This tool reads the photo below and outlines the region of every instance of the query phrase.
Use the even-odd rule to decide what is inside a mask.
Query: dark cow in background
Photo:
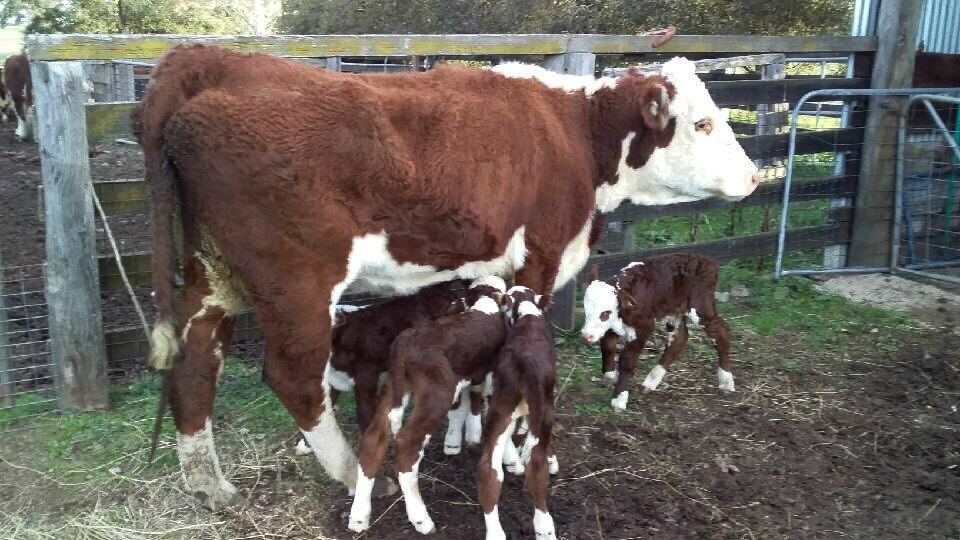
[[[681,354],[688,340],[688,323],[702,326],[713,343],[719,357],[718,382],[720,390],[735,391],[734,380],[731,372],[729,328],[717,311],[715,297],[719,268],[712,258],[696,254],[674,253],[650,257],[630,264],[618,274],[614,286],[599,280],[594,275],[584,294],[585,320],[581,336],[590,343],[601,341],[604,376],[609,379],[616,378],[614,397],[611,403],[615,409],[624,410],[627,405],[630,382],[638,359],[657,321],[664,321],[667,332],[667,345],[658,364],[649,373],[642,385],[648,390],[655,390],[670,366]],[[620,356],[618,369],[613,366],[619,338],[624,338],[626,342]]]
[[[151,364],[171,371],[171,405],[178,436],[178,453],[186,485],[216,508],[231,501],[236,489],[223,477],[214,447],[211,422],[217,372],[233,317],[250,304],[265,336],[264,378],[292,415],[330,477],[353,488],[358,464],[332,413],[326,374],[335,306],[346,287],[410,293],[433,283],[491,275],[514,276],[516,283],[543,293],[546,306],[553,291],[571,279],[586,263],[594,213],[611,211],[622,201],[663,204],[714,197],[743,198],[757,187],[756,171],[688,60],[671,59],[655,77],[633,72],[597,83],[592,77],[546,77],[540,67],[514,68],[510,77],[493,71],[450,67],[417,74],[373,75],[340,74],[263,54],[242,54],[202,45],[176,46],[158,63],[134,124],[145,155],[146,176],[152,192],[153,278],[158,315],[151,342]],[[178,201],[182,206],[185,285],[175,290],[174,214]]]
[[[29,62],[24,54],[9,56],[4,63],[3,76],[3,83],[13,103],[14,112],[17,119],[16,137],[21,140],[26,140],[33,132],[34,115],[32,97],[32,85]]]
[[[0,67],[0,122],[7,123],[11,115],[15,115],[15,111],[13,109],[13,103],[10,95],[3,81],[3,69]]]

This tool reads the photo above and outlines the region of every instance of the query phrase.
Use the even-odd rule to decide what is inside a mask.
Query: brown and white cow
[[[29,62],[24,54],[9,56],[4,63],[3,76],[3,83],[6,88],[12,102],[17,121],[15,136],[21,140],[27,139],[33,131],[34,114],[32,100],[32,85]]]
[[[417,325],[399,334],[391,349],[389,372],[390,381],[381,392],[375,413],[361,440],[355,497],[351,508],[348,528],[360,532],[370,527],[371,494],[388,446],[390,431],[395,434],[395,467],[403,494],[408,518],[418,532],[425,534],[434,531],[434,525],[420,494],[418,482],[418,470],[423,451],[431,438],[467,387],[482,387],[494,367],[499,352],[506,338],[506,326],[500,311],[500,300],[505,291],[501,279],[498,287],[484,287],[488,292],[477,296],[466,311]],[[406,423],[402,422],[404,409],[412,396],[414,406]],[[461,429],[453,424],[448,429]]]
[[[332,314],[340,294],[350,285],[407,293],[439,281],[488,275],[515,276],[516,282],[548,295],[571,279],[587,260],[594,211],[609,211],[625,200],[654,205],[712,197],[742,198],[757,186],[756,171],[688,61],[674,58],[657,77],[635,73],[594,84],[592,78],[574,77],[564,90],[532,78],[508,77],[493,71],[450,67],[417,74],[373,75],[338,74],[264,54],[241,54],[214,47],[175,46],[154,69],[150,86],[135,119],[152,194],[153,275],[158,317],[151,344],[151,364],[172,367],[171,404],[178,433],[178,451],[186,485],[216,507],[232,499],[235,490],[223,476],[216,457],[210,423],[222,335],[246,301],[255,311],[266,341],[264,378],[289,410],[330,476],[350,487],[355,484],[356,460],[332,413],[324,374],[330,351]],[[174,214],[178,201],[182,206],[185,286],[175,292]],[[186,358],[174,363],[182,347]]]
[[[605,379],[617,379],[611,406],[622,411],[627,405],[630,382],[638,359],[657,321],[664,321],[667,332],[667,345],[658,364],[649,373],[642,385],[649,391],[655,390],[673,361],[682,353],[689,337],[687,323],[701,325],[713,342],[719,358],[718,376],[719,388],[724,391],[735,391],[729,355],[729,328],[717,310],[715,296],[719,267],[712,258],[697,254],[672,253],[650,257],[630,264],[617,275],[615,285],[593,278],[584,293],[584,323],[581,336],[590,343],[600,341]],[[619,338],[624,338],[626,342],[619,358],[618,369],[613,365]]]
[[[556,538],[553,520],[547,505],[549,474],[557,473],[558,463],[551,444],[555,411],[554,398],[556,357],[550,325],[539,306],[540,297],[527,287],[512,287],[506,294],[511,329],[496,364],[483,439],[482,455],[477,467],[478,498],[485,518],[487,540],[505,540],[506,536],[499,519],[498,503],[504,475],[503,464],[517,461],[510,472],[525,473],[527,487],[534,504],[533,526],[537,539]],[[517,418],[524,418],[528,429],[519,454],[511,441]]]

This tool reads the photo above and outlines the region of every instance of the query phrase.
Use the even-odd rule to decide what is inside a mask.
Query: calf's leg
[[[502,465],[504,461],[504,453],[508,445],[512,446],[511,440],[518,415],[516,409],[520,402],[521,397],[517,389],[511,385],[502,385],[494,390],[489,406],[486,424],[484,428],[481,457],[476,468],[478,497],[481,508],[484,513],[486,529],[486,540],[506,540],[506,535],[499,520],[498,504],[504,475]]]
[[[721,391],[730,392],[734,392],[735,388],[734,377],[732,373],[732,363],[730,359],[730,349],[729,328],[723,319],[717,316],[703,321],[703,326],[705,331],[712,340],[718,355],[718,361],[719,365],[717,373],[718,379],[718,386]]]
[[[466,444],[480,444],[482,436],[482,415],[485,402],[482,392],[483,390],[483,383],[476,385],[471,385],[469,393],[470,401],[470,413],[466,420],[465,437]]]
[[[646,341],[653,330],[653,320],[634,327],[636,331],[636,338],[626,344],[620,355],[619,362],[619,373],[614,392],[615,396],[611,401],[611,406],[616,410],[626,410],[629,394],[629,385],[636,367],[636,363],[644,347]]]
[[[642,384],[645,389],[649,391],[654,391],[659,385],[671,365],[682,353],[688,341],[689,333],[685,319],[679,318],[675,320],[668,321],[667,345],[658,364],[651,369]]]
[[[611,381],[617,380],[616,359],[616,353],[619,337],[614,331],[608,331],[600,338],[600,346],[602,358],[602,369],[604,379]]]

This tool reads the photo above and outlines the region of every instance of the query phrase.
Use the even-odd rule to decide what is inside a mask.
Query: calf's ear
[[[658,131],[662,131],[666,129],[669,123],[670,118],[668,89],[661,83],[657,83],[651,85],[645,94],[645,102],[641,109],[644,122],[649,128]]]
[[[617,297],[619,308],[629,310],[635,309],[637,307],[637,303],[635,299],[632,295],[621,290]]]

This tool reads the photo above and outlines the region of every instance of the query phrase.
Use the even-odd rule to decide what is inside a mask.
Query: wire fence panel
[[[904,105],[899,125],[896,210],[895,217],[896,226],[892,249],[892,266],[898,270],[952,282],[960,283],[960,194],[958,183],[960,172],[960,98],[940,94],[911,96]]]
[[[804,196],[805,178],[830,176],[869,182],[873,185],[893,184],[897,149],[895,143],[884,143],[875,162],[870,164],[872,171],[886,171],[881,178],[877,172],[864,179],[860,169],[867,165],[861,161],[861,147],[866,135],[866,122],[871,106],[886,106],[884,101],[875,101],[881,105],[870,105],[874,97],[902,97],[930,91],[921,89],[828,90],[813,91],[800,99],[794,108],[791,118],[790,135],[784,203],[781,208],[775,276],[798,274],[887,271],[890,265],[866,267],[848,265],[847,249],[853,234],[854,207],[858,216],[857,226],[892,230],[894,223],[894,189],[880,194],[876,207],[862,203],[856,204],[856,183],[844,183],[846,189],[829,201],[820,201],[804,209],[806,214],[798,214],[791,201]],[[819,233],[825,237],[836,238],[836,243],[824,249],[787,253],[792,238],[806,228],[814,225],[821,225]],[[840,117],[815,119],[810,111],[818,104],[839,105]],[[889,245],[876,246],[876,257],[889,258]],[[869,223],[863,220],[865,215],[872,216]]]
[[[11,127],[7,125],[0,135],[0,219],[0,431],[5,431],[21,424],[22,419],[56,411],[57,396],[48,344],[48,327],[44,272],[45,240],[43,208],[41,202],[39,159],[34,145],[15,141]]]

